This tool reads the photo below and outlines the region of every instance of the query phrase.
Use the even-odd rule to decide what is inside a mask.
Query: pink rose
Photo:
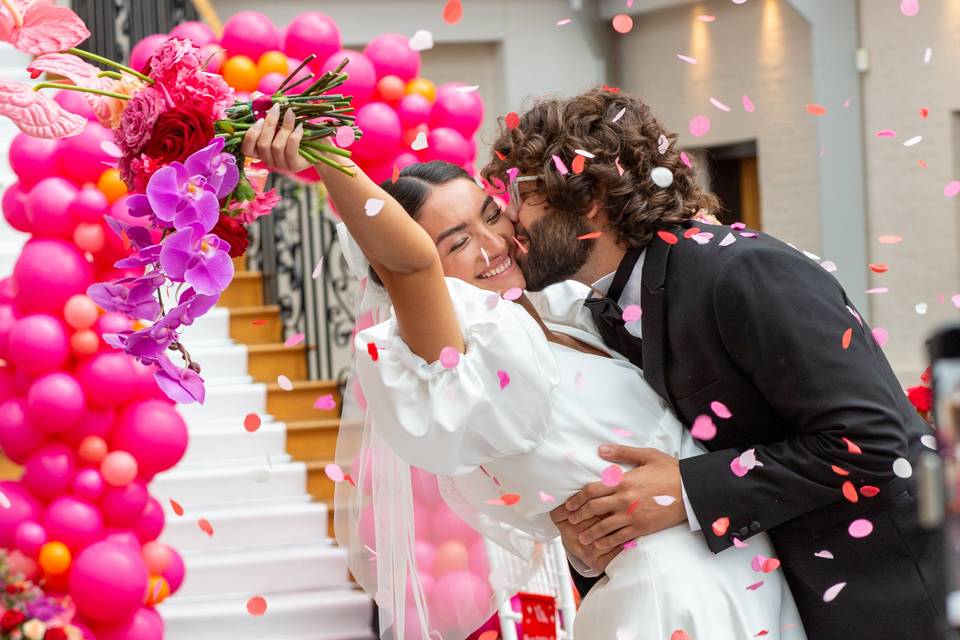
[[[199,53],[199,49],[189,41],[178,38],[171,38],[159,45],[153,54],[149,62],[149,76],[159,82],[172,85],[176,83],[177,76],[184,70],[196,70],[200,68],[202,63]]]
[[[114,130],[115,140],[125,156],[136,154],[144,147],[149,140],[156,121],[159,115],[174,105],[168,101],[166,94],[155,86],[151,86],[144,89],[135,94],[128,102],[120,119],[120,127]]]
[[[176,84],[170,87],[170,93],[176,103],[184,105],[188,104],[209,115],[212,120],[222,119],[225,115],[226,109],[234,103],[234,91],[220,75],[201,71],[183,70],[178,76]]]

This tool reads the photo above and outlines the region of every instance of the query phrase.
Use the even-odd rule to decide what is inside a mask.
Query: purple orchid
[[[210,295],[198,294],[194,289],[190,288],[183,292],[178,301],[179,304],[168,312],[166,316],[175,318],[181,325],[188,326],[192,324],[195,319],[204,315],[215,306],[219,299],[219,295]]]
[[[234,273],[233,264],[228,253],[229,245],[214,234],[207,234],[200,224],[193,224],[167,237],[162,245],[159,258],[162,269],[171,280],[187,282],[201,295],[217,295],[229,285]]]
[[[185,404],[196,402],[203,404],[205,397],[204,379],[191,369],[178,367],[163,353],[156,361],[158,368],[153,375],[159,387],[168,397],[176,402]]]
[[[87,295],[100,307],[109,312],[121,312],[135,319],[150,320],[155,320],[161,312],[161,306],[155,295],[157,287],[165,281],[161,273],[136,279],[128,278],[114,282],[96,283],[88,288]]]
[[[103,219],[115,234],[122,239],[126,236],[134,250],[139,250],[152,244],[153,239],[149,230],[143,226],[132,225],[122,222],[111,216],[105,215]]]
[[[218,199],[223,199],[235,189],[239,181],[239,170],[236,164],[236,158],[231,154],[222,152],[226,139],[217,136],[211,144],[190,155],[186,160],[184,164],[190,174],[203,177],[216,194]]]

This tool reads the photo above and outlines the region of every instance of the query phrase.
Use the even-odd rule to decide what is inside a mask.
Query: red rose
[[[931,388],[924,386],[916,386],[908,389],[907,392],[908,398],[912,405],[921,413],[926,413],[930,411],[932,407],[933,397]]]
[[[192,106],[181,106],[162,113],[156,121],[149,142],[143,150],[144,154],[159,164],[165,165],[175,161],[183,162],[187,157],[211,143],[214,137],[213,121],[202,111]]]
[[[248,232],[244,225],[235,218],[221,213],[218,221],[211,231],[215,235],[230,244],[229,257],[240,257],[244,254],[249,245],[249,237]]]
[[[8,632],[16,628],[26,620],[26,615],[16,609],[12,609],[5,612],[0,620],[0,631]]]
[[[68,640],[68,636],[65,630],[60,627],[55,628],[48,628],[45,633],[43,640]]]

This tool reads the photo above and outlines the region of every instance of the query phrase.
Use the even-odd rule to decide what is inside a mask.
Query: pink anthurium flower
[[[90,37],[90,33],[83,21],[69,8],[56,5],[53,0],[0,0],[0,40],[8,42],[21,51],[38,56],[47,53],[59,52],[74,47]]]
[[[29,85],[0,78],[0,115],[8,117],[22,131],[31,136],[41,138],[59,138],[72,136],[81,132],[86,124],[86,118],[72,113],[62,108],[54,99],[33,90]]]
[[[67,53],[49,53],[41,56],[33,60],[27,68],[35,79],[43,72],[66,77],[76,86],[104,91],[111,91],[114,83],[109,77],[98,77],[102,70],[75,55]],[[101,123],[108,121],[111,113],[110,102],[117,100],[106,96],[88,93],[82,93]]]

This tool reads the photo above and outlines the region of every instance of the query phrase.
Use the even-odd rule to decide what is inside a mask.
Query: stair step
[[[243,640],[373,640],[371,600],[361,591],[349,589],[304,591],[292,593],[262,594],[267,603],[266,615],[256,617],[249,615],[246,609],[247,597],[222,598],[214,600],[201,600],[181,598],[177,595],[163,602],[158,608],[165,622],[165,640],[195,640],[199,638]]]
[[[237,378],[235,381],[215,380],[207,384],[205,403],[201,405],[197,403],[176,406],[177,410],[185,419],[189,425],[197,421],[213,421],[236,416],[241,425],[244,416],[250,413],[257,413],[261,415],[266,414],[267,386],[261,383],[250,383],[248,379]]]
[[[248,369],[251,376],[260,381],[269,382],[275,381],[280,374],[284,375],[293,380],[303,380],[308,377],[307,356],[306,346],[302,344],[294,346],[287,347],[280,343],[258,344],[246,347],[249,355]]]
[[[333,459],[324,461],[314,461],[306,462],[307,480],[307,489],[310,494],[315,500],[332,505],[334,494],[335,484],[326,474],[325,469],[327,465],[332,463]]]
[[[186,342],[192,358],[201,365],[201,374],[206,381],[235,377],[239,375],[248,375],[248,354],[246,345],[227,343],[214,345],[196,340],[194,343]]]
[[[230,323],[232,311],[222,306],[216,306],[191,324],[183,328],[182,333],[184,344],[190,347],[200,342],[211,341],[215,342],[228,343],[230,339]]]
[[[167,503],[172,498],[185,507],[191,507],[201,510],[205,507],[239,504],[252,501],[267,501],[302,496],[306,482],[307,471],[304,463],[279,460],[271,460],[269,467],[265,458],[262,463],[224,467],[178,467],[157,475],[150,486],[151,493],[162,503]]]
[[[258,461],[265,461],[267,454],[273,459],[286,454],[286,441],[287,431],[284,423],[265,419],[257,431],[249,432],[244,428],[242,417],[227,422],[197,425],[191,423],[189,428],[190,434],[187,451],[180,463],[181,466],[211,464],[221,465],[230,461]]]
[[[263,305],[263,288],[262,273],[255,271],[240,271],[235,273],[233,280],[229,286],[222,293],[218,304],[225,307],[248,307]]]
[[[274,343],[283,340],[283,325],[278,304],[268,306],[236,307],[229,309],[229,335],[234,340],[247,345]]]
[[[315,420],[291,421],[286,423],[286,452],[295,459],[307,462],[315,460],[329,460],[335,457],[339,425],[339,418],[326,418]]]
[[[291,545],[306,544],[328,538],[328,514],[326,505],[316,502],[310,502],[308,496],[301,496],[293,500],[258,506],[243,506],[205,509],[201,512],[191,509],[185,511],[183,516],[177,516],[172,512],[169,503],[165,503],[167,514],[166,524],[161,540],[183,552],[198,551],[215,551],[241,547]],[[215,535],[209,536],[200,529],[197,521],[204,517],[213,529]]]
[[[339,408],[340,396],[335,381],[295,381],[293,390],[285,391],[276,383],[266,384],[267,410],[279,420],[292,421],[312,420],[326,418],[333,418],[339,416]],[[314,408],[314,403],[318,397],[332,393],[337,405],[333,410],[323,410]]]

